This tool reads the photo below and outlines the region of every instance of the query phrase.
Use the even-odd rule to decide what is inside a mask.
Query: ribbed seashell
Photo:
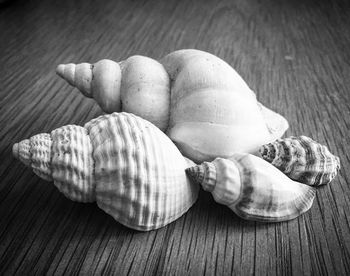
[[[295,218],[308,210],[312,205],[315,194],[315,188],[293,181],[280,171],[269,163],[260,158],[250,154],[236,154],[228,159],[218,158],[211,162],[205,162],[199,165],[186,169],[187,173],[202,186],[204,190],[211,192],[216,202],[226,205],[239,216],[249,220],[275,222],[289,220]]]
[[[13,154],[25,164],[32,167],[35,173],[46,180],[53,180],[55,185],[64,195],[73,200],[83,202],[91,202],[96,201],[98,206],[113,217],[119,222],[131,228],[145,231],[159,228],[175,220],[185,213],[196,201],[198,195],[199,185],[190,182],[185,173],[187,167],[194,165],[192,161],[184,158],[176,147],[167,136],[151,123],[134,115],[126,113],[114,113],[93,119],[83,127],[74,125],[64,126],[53,131],[49,134],[38,134],[13,146]]]
[[[260,153],[261,157],[279,169],[292,179],[302,183],[314,186],[317,186],[330,183],[337,174],[340,168],[340,161],[338,157],[330,153],[327,147],[320,144],[308,137],[304,136],[298,137],[291,137],[283,139],[279,139],[274,142],[264,145],[260,149]]]

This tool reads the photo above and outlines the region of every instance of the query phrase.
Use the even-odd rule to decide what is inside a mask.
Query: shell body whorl
[[[337,174],[340,168],[340,161],[338,157],[330,153],[326,146],[320,144],[308,137],[304,136],[298,137],[291,137],[283,139],[279,139],[271,143],[264,145],[260,148],[260,155],[267,161],[279,169],[292,179],[305,184],[313,186],[317,186],[327,184],[331,182]]]
[[[103,60],[91,65],[84,63],[75,66],[71,64],[57,66],[57,73],[88,96],[94,98],[104,111],[108,113],[121,110],[135,114],[153,123],[168,135],[176,144],[184,156],[196,162],[211,161],[217,157],[228,157],[237,152],[246,152],[253,153],[257,152],[260,146],[281,137],[288,127],[288,123],[285,118],[260,104],[257,100],[255,94],[233,68],[223,60],[209,53],[192,49],[173,51],[158,61],[142,56],[132,56],[121,62]]]
[[[289,220],[295,218],[305,212],[311,207],[315,194],[314,188],[308,186],[291,180],[276,168],[267,162],[258,157],[248,154],[236,154],[228,159],[217,158],[211,163],[215,166],[209,166],[205,164],[198,165],[187,169],[186,171],[189,175],[200,183],[205,188],[209,179],[212,188],[210,190],[216,202],[226,205],[238,215],[243,218],[249,220],[273,222]],[[215,175],[215,177],[207,177],[208,174]]]
[[[93,155],[95,162],[96,196],[96,200],[99,207],[111,215],[118,221],[127,226],[141,230],[148,230],[162,227],[185,213],[198,197],[198,186],[191,183],[184,172],[188,164],[173,143],[157,128],[150,123],[133,115],[124,113],[114,114],[100,117],[86,124],[85,127],[89,132],[94,149]]]
[[[49,134],[42,134],[36,135],[13,146],[13,155],[32,168],[35,173],[46,180],[53,181],[56,187],[66,196],[74,201],[89,202],[96,201],[98,206],[107,213],[114,217],[117,221],[131,228],[145,231],[160,228],[182,216],[196,201],[198,194],[199,186],[190,182],[184,170],[195,163],[183,157],[176,147],[167,136],[152,124],[132,114],[124,113],[114,113],[107,115],[101,116],[88,122],[84,127],[72,125],[64,126],[53,131]]]

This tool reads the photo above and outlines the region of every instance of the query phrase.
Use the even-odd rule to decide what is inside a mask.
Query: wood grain
[[[0,275],[56,274],[177,275],[350,275],[350,169],[350,91],[350,1],[272,1],[244,0],[239,1],[189,0],[112,1],[72,0],[23,1],[19,0],[8,3],[0,8],[0,115],[1,119],[0,138]],[[311,210],[297,219],[288,222],[267,224],[244,221],[233,214],[228,208],[216,204],[210,195],[201,191],[199,200],[188,213],[175,222],[159,230],[144,233],[131,230],[119,224],[93,204],[82,204],[71,202],[58,192],[52,184],[41,180],[12,157],[11,150],[13,143],[38,133],[45,132],[66,124],[81,124],[103,113],[92,101],[85,98],[55,75],[55,67],[60,63],[94,61],[104,58],[120,60],[136,53],[156,58],[180,48],[196,48],[210,52],[224,59],[236,69],[256,93],[261,102],[285,116],[291,124],[287,135],[307,135],[328,146],[332,152],[340,157],[342,168],[337,178],[329,185],[318,189],[317,197]]]

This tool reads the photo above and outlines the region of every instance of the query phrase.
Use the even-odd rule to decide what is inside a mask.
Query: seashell
[[[272,165],[260,158],[250,154],[239,154],[237,153],[228,159],[218,158],[211,162],[205,162],[199,165],[186,169],[187,174],[193,179],[200,183],[205,191],[211,192],[216,202],[226,205],[238,215],[243,218],[249,220],[273,222],[289,220],[295,218],[308,210],[312,205],[315,194],[315,188],[293,181]]]
[[[82,92],[85,96],[93,98],[106,113],[123,111],[135,114],[153,123],[167,134],[185,156],[196,162],[210,161],[218,157],[228,157],[237,152],[243,152],[256,153],[261,145],[271,142],[281,137],[288,127],[288,122],[282,116],[260,104],[257,100],[255,94],[235,70],[224,61],[214,55],[198,50],[186,49],[173,52],[167,55],[159,61],[143,56],[132,56],[121,62],[103,59],[93,64],[86,63],[74,64],[60,64],[57,68],[57,74]]]
[[[279,139],[271,143],[262,146],[259,151],[262,158],[269,162],[283,172],[292,179],[305,184],[313,186],[317,186],[327,184],[331,182],[337,174],[340,168],[340,161],[338,157],[330,153],[326,146],[320,144],[308,137],[304,136],[298,137],[291,137],[283,139]]]
[[[128,227],[144,231],[160,228],[182,216],[196,201],[198,194],[199,186],[190,182],[185,172],[186,168],[195,163],[183,157],[176,147],[167,136],[151,123],[132,114],[124,113],[114,113],[109,115],[105,115],[92,120],[83,127],[74,125],[67,125],[54,130],[49,134],[45,133],[36,135],[13,146],[13,154],[26,165],[32,167],[34,172],[45,180],[54,181],[55,186],[67,197],[74,201],[85,202],[96,202],[99,207],[118,221]]]

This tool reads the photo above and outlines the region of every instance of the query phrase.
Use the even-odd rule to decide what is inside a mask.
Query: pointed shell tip
[[[186,174],[193,180],[197,182],[198,181],[197,177],[198,178],[197,172],[198,170],[197,166],[193,166],[191,167],[190,167],[186,169],[185,170]]]
[[[19,158],[19,147],[18,143],[15,143],[12,148],[12,152],[14,157],[17,159]]]
[[[65,65],[63,64],[59,64],[61,65],[58,65],[56,69],[56,73],[60,76],[63,76],[64,71],[65,67]]]

